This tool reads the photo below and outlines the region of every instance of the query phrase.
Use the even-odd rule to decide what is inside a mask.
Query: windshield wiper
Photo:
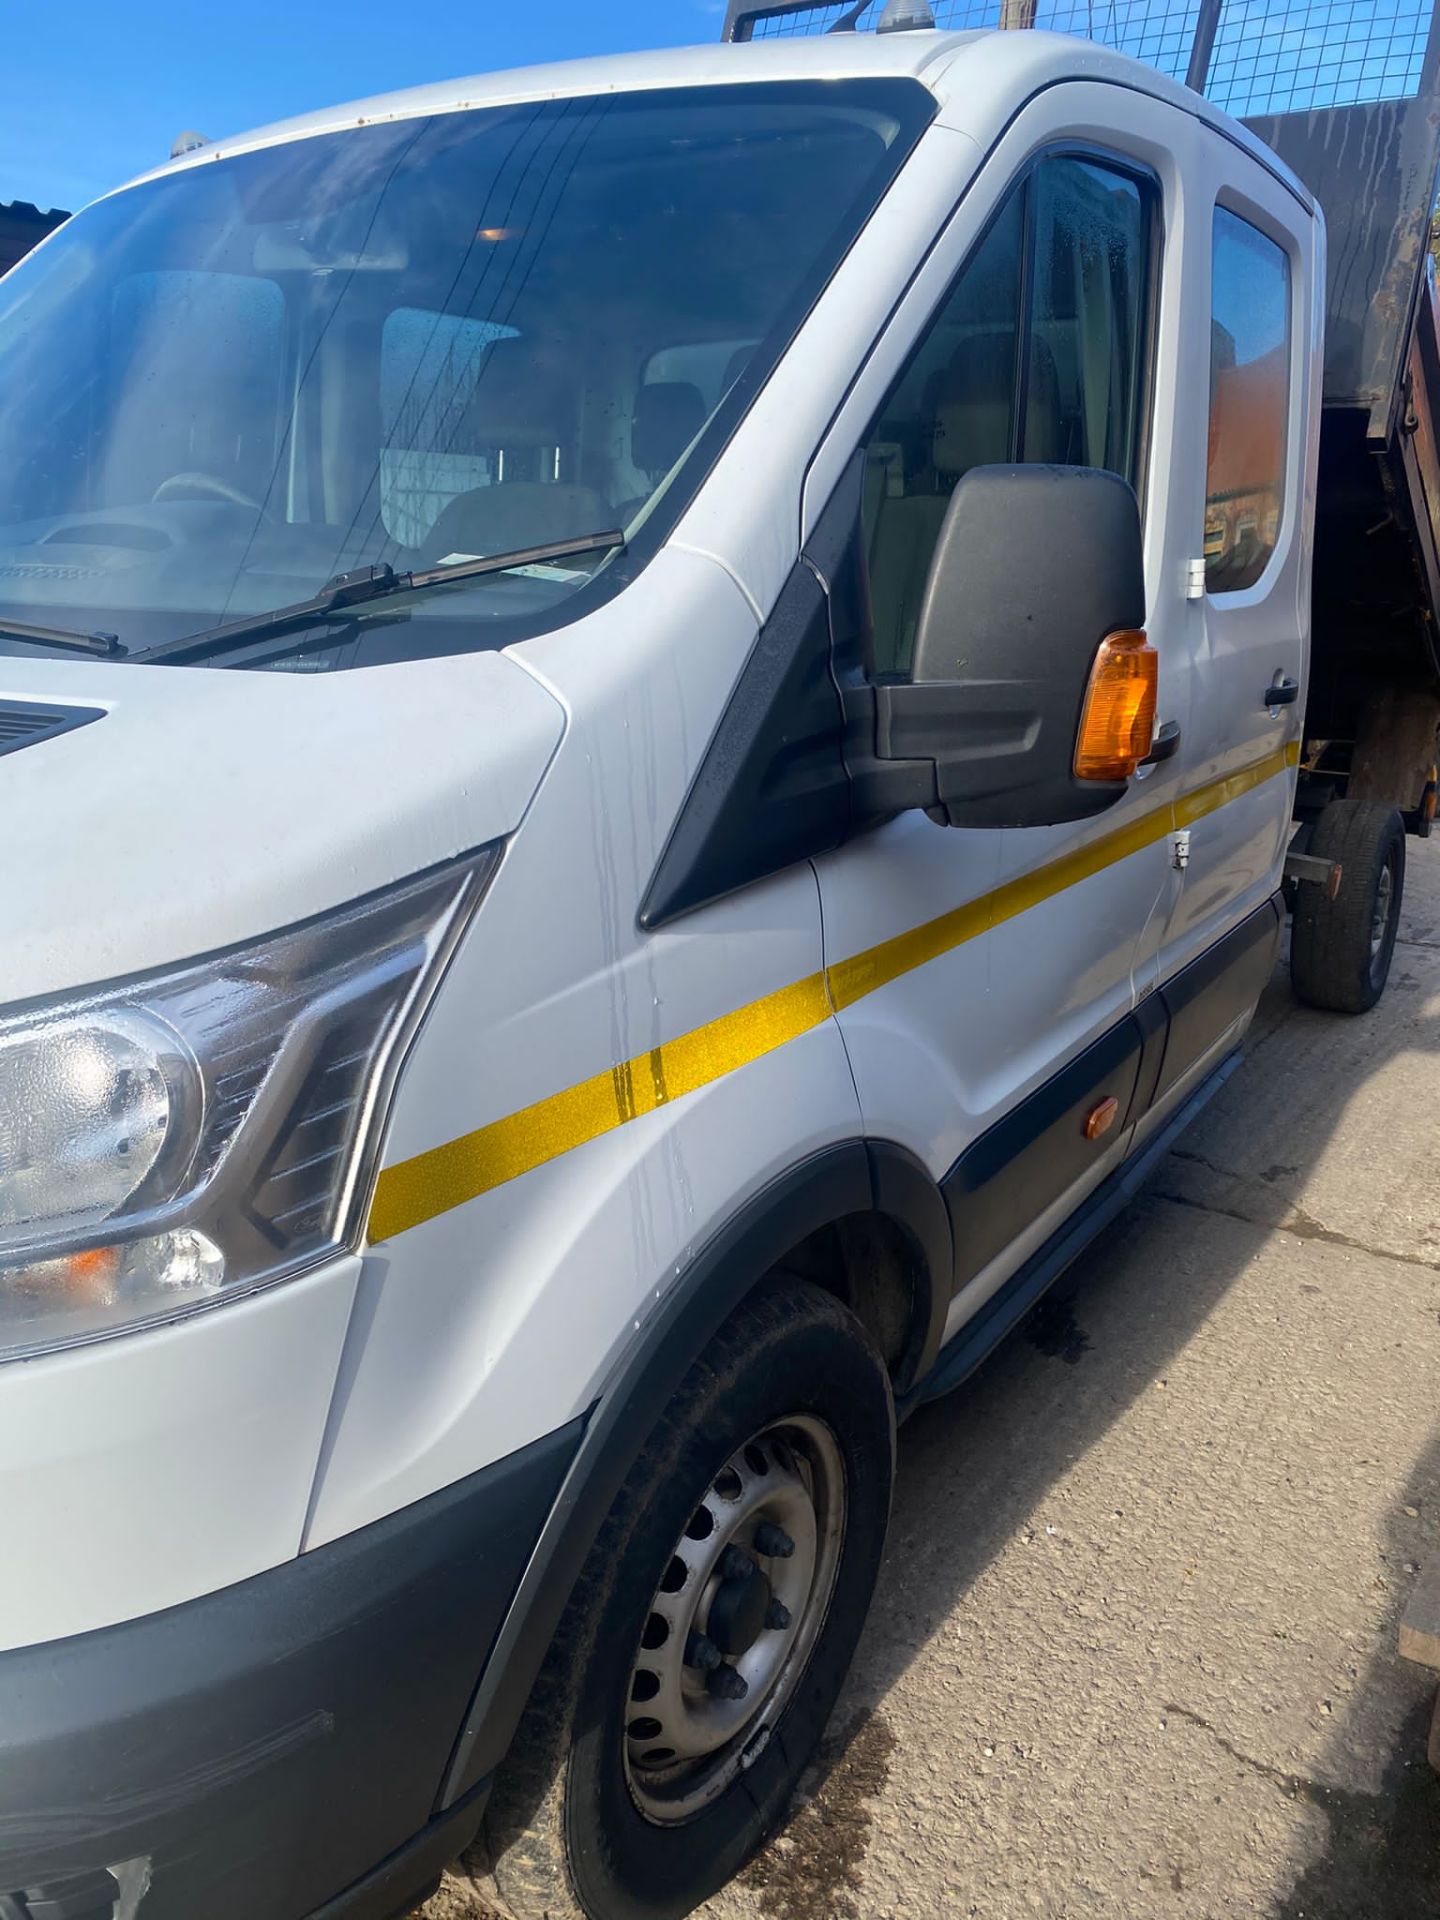
[[[32,644],[112,658],[126,657],[128,650],[114,633],[99,631],[89,633],[24,623],[0,616],[0,638],[14,639]]]
[[[263,613],[248,616],[154,646],[140,655],[145,661],[196,658],[247,642],[329,622],[353,620],[356,609],[392,595],[596,551],[624,548],[623,532],[611,530],[482,557],[469,558],[420,570],[397,571],[387,563],[337,575],[312,598]]]

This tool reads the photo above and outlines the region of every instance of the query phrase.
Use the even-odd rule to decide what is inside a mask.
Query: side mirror
[[[1087,468],[1016,465],[975,467],[956,485],[938,537],[920,610],[909,681],[876,687],[876,751],[881,760],[933,762],[938,809],[952,826],[1047,826],[1091,817],[1124,796],[1129,776],[1151,750],[1155,709],[1156,657],[1144,639],[1145,594],[1139,509],[1131,487],[1114,475]]]

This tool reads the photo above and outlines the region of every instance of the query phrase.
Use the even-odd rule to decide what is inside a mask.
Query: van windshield
[[[191,167],[111,196],[78,216],[0,283],[0,621],[117,634],[130,654],[313,595],[335,576],[377,564],[411,571],[619,530],[626,543],[385,599],[262,662],[311,670],[501,645],[569,619],[626,583],[657,548],[929,119],[931,97],[913,81],[885,80],[703,87],[520,104],[347,128]],[[0,652],[31,650],[0,632]]]

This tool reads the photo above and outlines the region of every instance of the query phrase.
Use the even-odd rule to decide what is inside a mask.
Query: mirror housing
[[[1105,639],[1144,626],[1145,594],[1140,516],[1135,494],[1125,480],[1095,469],[1030,464],[975,467],[961,478],[950,500],[933,555],[919,615],[909,679],[875,686],[875,753],[879,762],[931,763],[935,814],[957,827],[1018,827],[1059,824],[1089,818],[1112,805],[1127,792],[1127,780],[1081,779],[1075,773],[1076,751],[1092,670]]]

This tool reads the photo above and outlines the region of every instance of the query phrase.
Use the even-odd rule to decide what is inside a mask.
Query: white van
[[[404,1911],[477,1836],[489,1899],[523,1918],[679,1916],[731,1874],[774,1825],[818,1740],[860,1633],[885,1538],[897,1415],[962,1380],[1127,1197],[1232,1062],[1277,951],[1306,672],[1325,242],[1312,198],[1258,141],[1184,89],[1125,59],[1045,35],[890,33],[625,57],[421,89],[199,148],[77,215],[0,285],[0,1248],[0,1914],[7,1920],[375,1920]]]

